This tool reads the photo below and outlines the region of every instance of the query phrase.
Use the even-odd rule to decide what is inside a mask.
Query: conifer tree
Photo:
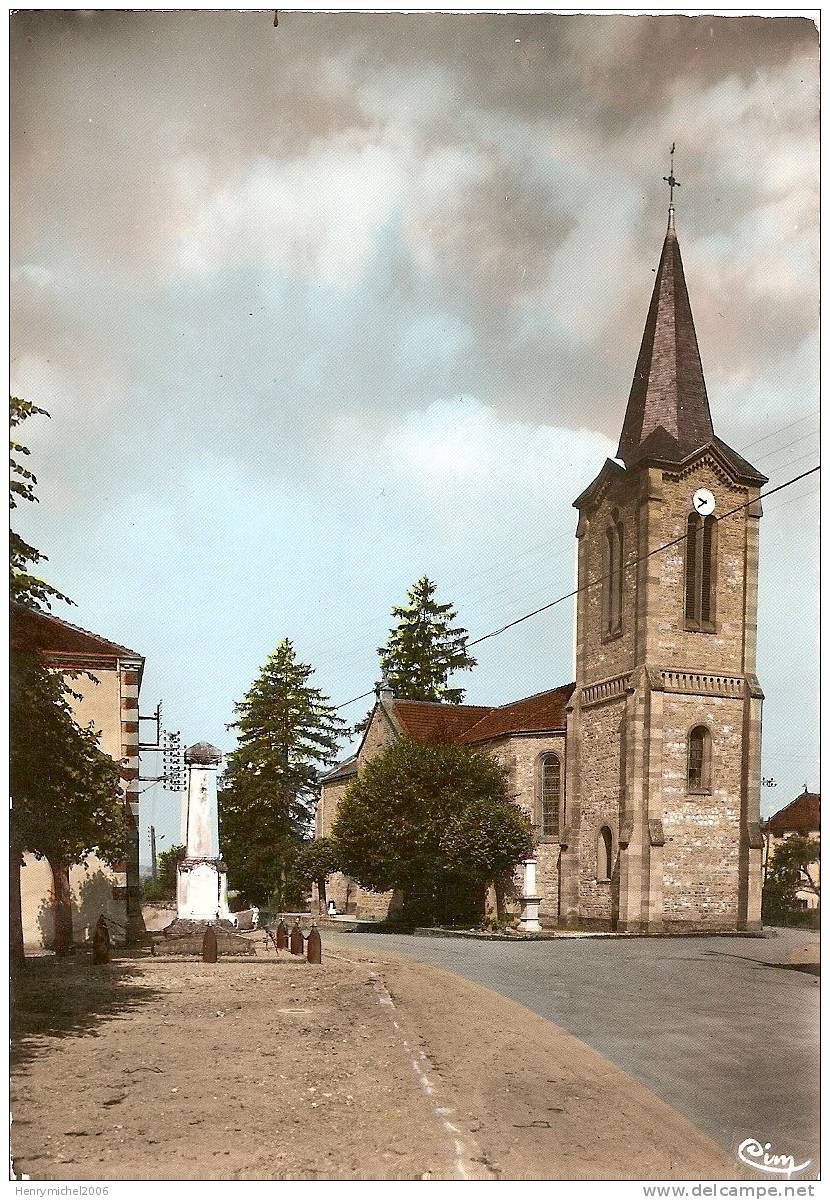
[[[452,625],[458,616],[451,603],[438,603],[435,598],[436,584],[423,575],[407,592],[407,604],[392,608],[392,615],[399,623],[390,632],[386,645],[378,650],[381,666],[395,695],[402,698],[461,704],[464,698],[464,689],[448,685],[448,679],[453,672],[472,669],[477,663],[467,650],[467,629]]]
[[[250,903],[283,905],[289,897],[292,866],[301,841],[312,820],[321,770],[334,759],[343,725],[326,696],[309,683],[313,668],[298,661],[291,641],[283,640],[269,656],[245,697],[233,707],[237,719],[227,727],[237,731],[238,746],[228,757],[219,798],[221,842],[232,883]]]

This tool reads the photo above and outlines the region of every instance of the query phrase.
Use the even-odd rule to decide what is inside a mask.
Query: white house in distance
[[[804,791],[788,804],[776,812],[763,826],[765,841],[764,878],[779,845],[793,835],[820,839],[820,794],[807,791],[806,784]],[[819,907],[819,896],[810,884],[820,887],[820,864],[818,860],[808,865],[809,879],[804,879],[805,885],[795,894],[798,907],[804,909],[815,909]]]

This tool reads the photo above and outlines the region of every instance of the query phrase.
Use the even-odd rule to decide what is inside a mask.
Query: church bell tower
[[[762,843],[759,824],[761,708],[763,696],[756,675],[757,581],[760,490],[767,479],[721,440],[714,430],[675,225],[672,169],[669,219],[617,452],[577,500],[578,578],[575,687],[568,716],[565,804],[562,823],[560,921],[642,932],[760,929]]]

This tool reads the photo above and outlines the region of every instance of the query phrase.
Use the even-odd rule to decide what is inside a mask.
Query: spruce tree
[[[402,698],[461,704],[464,698],[464,689],[447,685],[452,672],[472,669],[477,663],[467,650],[467,629],[452,625],[458,616],[451,603],[438,603],[435,598],[436,584],[423,575],[407,592],[407,604],[392,608],[392,615],[399,623],[390,632],[386,645],[378,650],[381,666],[395,695]]]
[[[245,697],[233,707],[237,718],[227,728],[237,731],[238,746],[228,757],[219,797],[221,841],[232,883],[249,902],[281,906],[291,899],[293,866],[303,836],[311,825],[322,769],[334,760],[343,725],[326,696],[309,682],[313,669],[297,660],[292,643],[284,639],[268,658]]]

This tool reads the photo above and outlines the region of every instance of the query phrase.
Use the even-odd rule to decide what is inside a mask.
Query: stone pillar
[[[626,697],[624,755],[624,789],[621,802],[619,841],[619,892],[617,928],[619,932],[642,933],[642,910],[644,857],[647,853],[644,847],[644,771],[643,716],[644,698],[640,691],[631,690]]]
[[[521,902],[521,909],[520,924],[523,932],[538,932],[541,928],[538,916],[541,898],[538,894],[536,875],[536,858],[524,859],[524,875]]]
[[[763,878],[762,854],[763,838],[760,827],[761,748],[761,717],[763,694],[755,676],[746,678],[743,720],[743,742],[738,894],[738,926],[741,930],[758,931],[762,928],[761,909]]]
[[[646,754],[645,764],[646,770],[645,793],[646,803],[644,837],[647,869],[643,873],[644,894],[643,899],[644,931],[651,933],[662,933],[664,916],[663,908],[664,856],[663,807],[663,704],[662,679],[649,677],[646,704],[645,742]]]
[[[207,743],[199,743],[186,749],[184,757],[188,775],[186,791],[183,795],[182,825],[186,838],[186,857],[179,863],[177,875],[177,907],[179,920],[211,921],[230,918],[227,903],[227,872],[219,854],[216,788],[216,772],[222,757],[219,750]]]
[[[566,757],[564,819],[560,824],[559,897],[558,923],[563,926],[575,926],[579,920],[579,880],[580,876],[579,843],[580,797],[579,747],[581,728],[581,716],[578,683],[566,712]]]
[[[762,506],[756,488],[750,494],[754,502],[746,509],[744,576],[745,580],[743,665],[745,676],[745,691],[743,721],[743,741],[739,867],[738,928],[748,931],[759,931],[762,927],[761,910],[763,879],[763,838],[760,828],[761,734],[763,693],[756,675],[759,533],[759,522],[762,515]]]

